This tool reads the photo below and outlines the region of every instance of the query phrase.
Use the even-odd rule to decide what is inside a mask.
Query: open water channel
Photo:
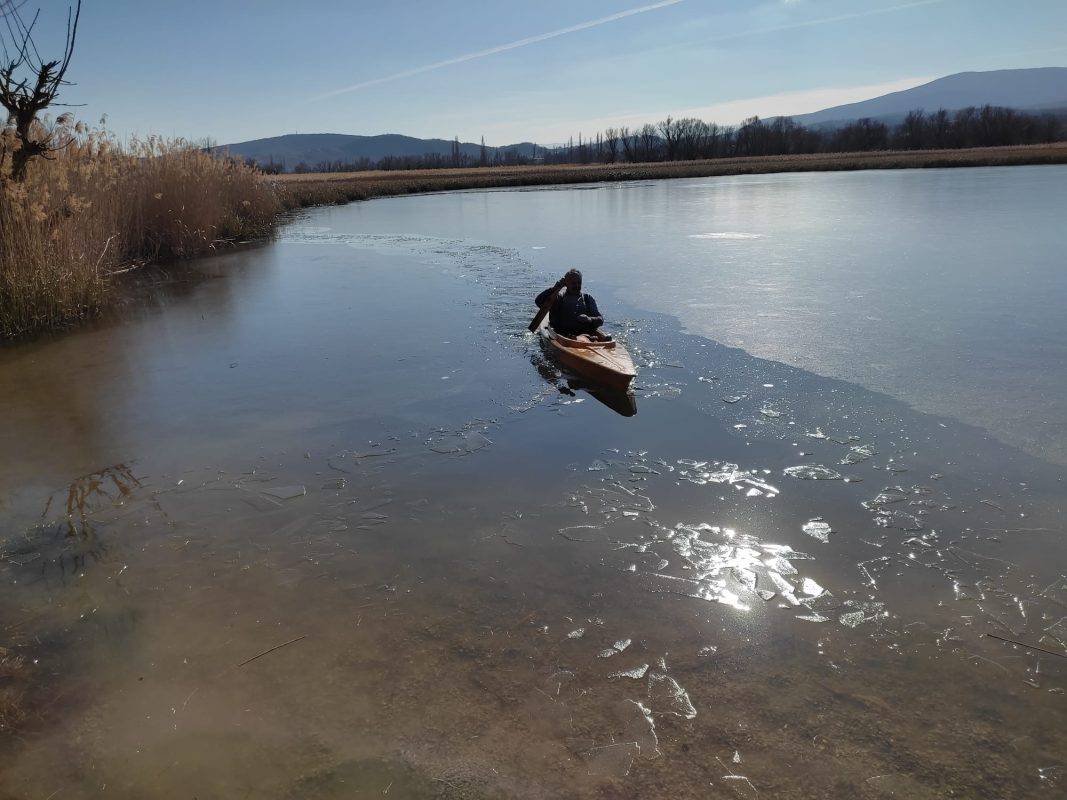
[[[314,210],[291,221],[273,242],[205,260],[144,283],[119,314],[86,329],[0,349],[0,709],[0,797],[583,798],[1061,797],[1067,788],[1067,557],[1063,516],[1066,425],[1064,167],[770,176],[426,195]],[[526,328],[535,294],[573,264],[637,363],[636,414],[560,372]]]

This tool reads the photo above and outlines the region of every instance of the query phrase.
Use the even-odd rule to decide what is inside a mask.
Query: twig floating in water
[[[499,538],[502,538],[504,542],[512,546],[525,549],[526,545],[511,541],[507,536],[502,534],[498,534]]]
[[[242,667],[268,654],[297,642],[306,638],[306,634],[300,636],[266,650],[238,664],[237,667]]]
[[[558,535],[567,540],[572,542],[589,543],[599,543],[598,540],[585,539],[576,537],[569,536],[564,531],[558,531]]]
[[[1056,652],[1034,645],[1027,644],[1004,637],[994,634],[986,633],[985,636],[1009,643],[1029,649],[1038,651],[1063,658],[1067,658],[1067,654]]]

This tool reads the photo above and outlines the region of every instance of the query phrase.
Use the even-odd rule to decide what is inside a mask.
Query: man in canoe
[[[576,269],[571,269],[555,284],[538,295],[534,301],[540,308],[555,298],[549,313],[549,325],[559,334],[570,337],[574,337],[584,334],[599,338],[597,329],[605,323],[594,298],[588,294],[582,294],[582,273]],[[557,294],[565,285],[567,291],[561,295]]]

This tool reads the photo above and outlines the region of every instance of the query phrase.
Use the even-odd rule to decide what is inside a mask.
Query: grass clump
[[[224,243],[268,234],[282,208],[275,191],[249,166],[219,159],[184,141],[153,138],[121,146],[104,131],[88,131],[84,126],[61,122],[58,136],[63,145],[51,158],[34,160],[24,181],[0,180],[0,340],[71,323],[97,312],[107,301],[113,276],[143,263],[194,256],[209,252]],[[8,175],[13,142],[0,142],[0,175]]]

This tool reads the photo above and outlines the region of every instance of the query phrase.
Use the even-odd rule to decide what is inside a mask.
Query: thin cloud
[[[1034,55],[1040,55],[1050,53],[1067,51],[1067,45],[1059,45],[1061,46],[1022,51],[1018,51],[1010,53],[1005,53],[998,56],[1000,58],[1011,58]]]
[[[449,66],[501,53],[606,24],[611,22],[678,4],[684,0],[662,0],[658,2],[620,12],[560,29],[529,37],[505,44],[462,55],[449,59],[403,71],[390,75],[362,82],[315,96],[311,100],[320,100],[361,90],[373,86],[422,74]]]
[[[723,42],[753,36],[828,24],[901,11],[919,7],[944,3],[947,0],[915,0],[915,1],[894,6],[844,14],[799,22],[723,35],[709,39],[703,40],[702,44]]]

